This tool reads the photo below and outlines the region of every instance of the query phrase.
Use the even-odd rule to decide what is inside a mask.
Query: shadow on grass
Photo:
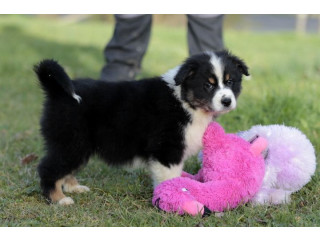
[[[82,44],[74,44],[48,40],[41,37],[37,37],[28,33],[20,27],[16,25],[5,25],[0,32],[0,42],[6,44],[3,47],[4,58],[0,62],[2,66],[1,69],[4,74],[10,74],[13,72],[21,71],[20,64],[18,64],[22,61],[26,62],[23,64],[28,64],[31,72],[33,65],[45,58],[54,59],[58,61],[75,77],[90,77],[94,79],[99,79],[100,71],[105,63],[103,55],[103,46],[100,48],[93,45],[91,46],[85,46]],[[142,69],[141,73],[138,75],[138,79],[155,76],[155,74],[147,69]]]
[[[1,71],[3,75],[15,73],[13,72],[24,70],[20,68],[22,60],[24,65],[28,64],[31,71],[34,64],[45,58],[57,59],[61,64],[76,70],[73,71],[76,76],[84,75],[82,77],[91,76],[97,78],[102,65],[104,64],[102,50],[94,46],[85,46],[77,44],[65,43],[49,40],[29,34],[20,27],[15,25],[5,25],[0,32],[0,42],[3,44],[2,49]]]

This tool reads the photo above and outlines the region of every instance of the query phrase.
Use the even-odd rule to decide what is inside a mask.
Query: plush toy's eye
[[[263,157],[266,161],[268,159],[269,155],[269,149],[267,149],[263,151],[262,154]]]
[[[180,189],[184,192],[189,191],[185,188]]]
[[[259,137],[260,136],[256,135],[252,137],[249,141],[250,144],[253,144],[255,140],[256,141]]]

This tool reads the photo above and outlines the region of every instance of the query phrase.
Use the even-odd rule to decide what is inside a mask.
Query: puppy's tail
[[[64,70],[56,61],[52,60],[47,60],[47,59],[42,61],[37,65],[34,66],[34,70],[37,75],[41,85],[43,89],[49,97],[52,97],[62,95],[67,95],[75,99],[79,104],[81,101],[81,97],[75,93],[73,84],[71,80]]]

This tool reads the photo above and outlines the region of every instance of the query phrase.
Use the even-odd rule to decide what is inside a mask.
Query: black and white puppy
[[[195,55],[189,58],[180,66],[159,77],[137,81],[119,82],[109,82],[87,79],[71,80],[60,65],[52,60],[44,60],[34,67],[46,96],[41,124],[41,131],[45,142],[46,154],[42,159],[38,167],[43,193],[50,201],[65,205],[72,204],[73,200],[62,192],[79,192],[90,191],[86,186],[79,185],[73,174],[79,167],[87,162],[90,156],[96,154],[108,164],[129,166],[145,165],[151,172],[155,187],[161,181],[180,176],[186,159],[199,151],[202,145],[202,136],[209,122],[219,115],[228,112],[236,107],[236,99],[240,93],[242,75],[248,75],[248,68],[242,60],[226,51],[212,53],[206,53]]]

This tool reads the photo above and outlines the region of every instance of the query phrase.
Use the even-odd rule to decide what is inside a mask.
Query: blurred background
[[[225,29],[242,30],[262,32],[269,31],[295,31],[299,33],[320,33],[320,14],[257,14],[229,14],[225,15],[224,24]],[[44,15],[41,17],[57,18],[66,19],[64,20],[77,22],[94,20],[101,21],[105,21],[111,23],[115,22],[112,15]],[[184,15],[154,14],[153,19],[154,24],[159,24],[171,26],[185,26],[186,22],[186,18]]]

